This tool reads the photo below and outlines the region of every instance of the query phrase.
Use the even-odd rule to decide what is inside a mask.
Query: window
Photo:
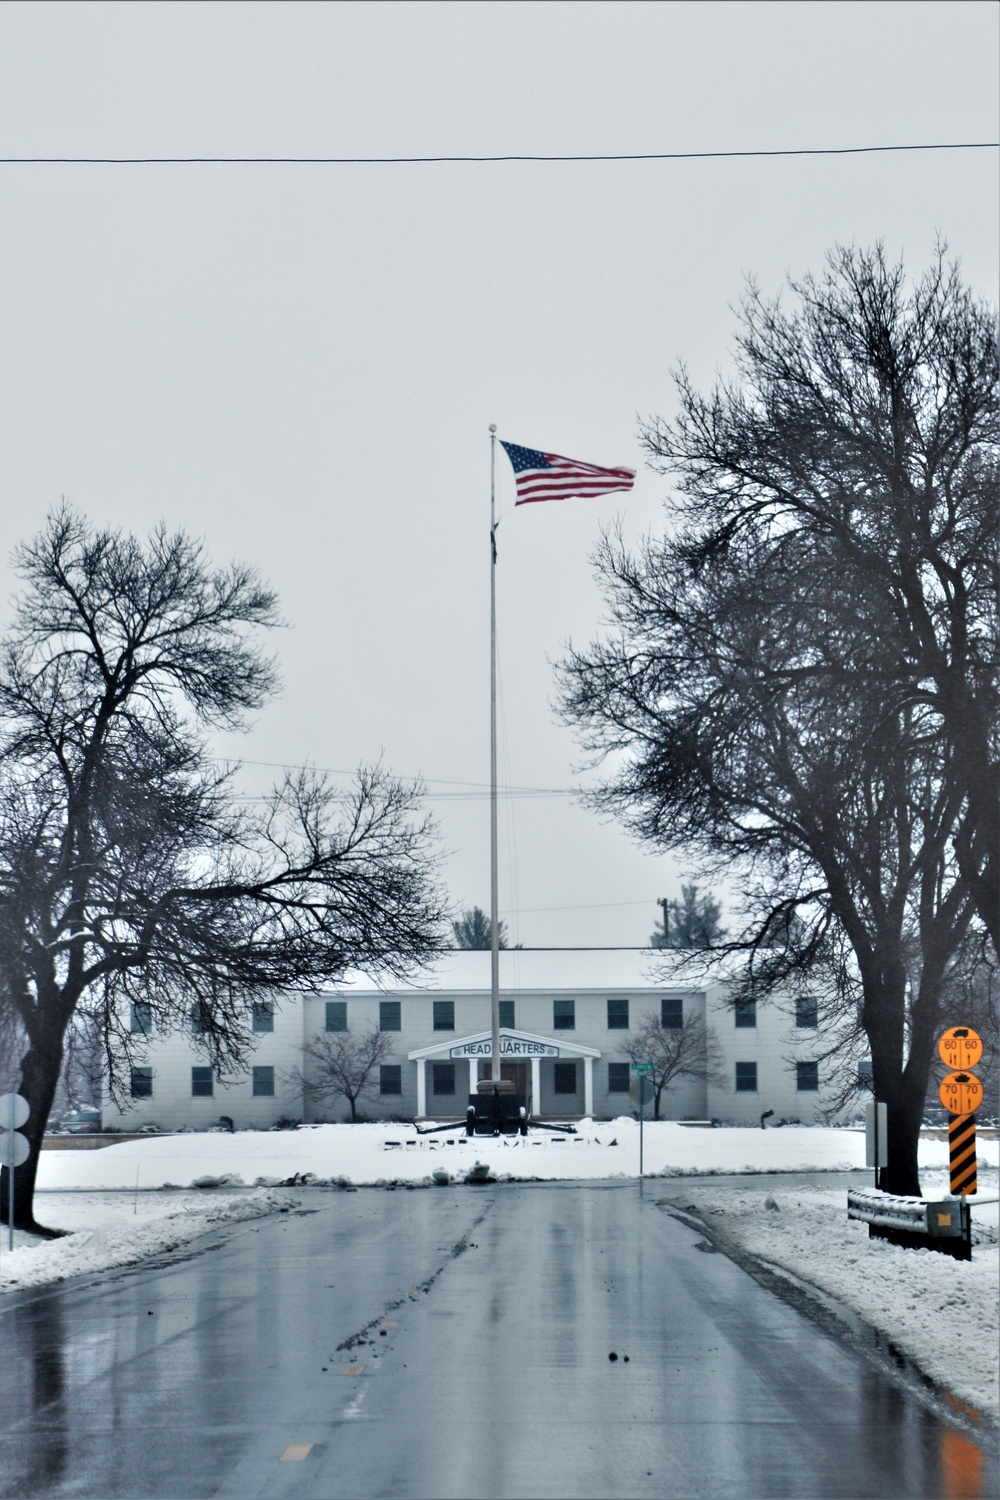
[[[447,1000],[434,1000],[433,1005],[433,1031],[454,1031],[455,1027],[454,1012],[454,1002]]]
[[[796,1062],[796,1084],[798,1092],[811,1092],[818,1091],[819,1086],[818,1077],[818,1062]]]
[[[347,1030],[347,1003],[343,1001],[326,1002],[325,1011],[325,1031],[330,1032],[343,1032]]]
[[[273,1097],[275,1092],[274,1083],[274,1066],[253,1066],[252,1071],[252,1096],[257,1097]]]
[[[380,1070],[380,1095],[385,1096],[402,1096],[402,1070],[401,1065],[395,1065],[381,1065]]]
[[[515,1002],[512,1000],[499,1000],[499,1024],[501,1028],[511,1029],[515,1029]]]
[[[735,1062],[735,1092],[757,1092],[757,1062]]]
[[[682,998],[664,997],[661,1000],[661,1026],[665,1029],[683,1029],[683,1002]]]
[[[192,1034],[202,1034],[209,1030],[211,1017],[209,1009],[203,1002],[196,1002],[192,1007],[189,1014],[190,1027]]]
[[[734,1014],[734,1023],[736,1028],[751,1029],[756,1028],[756,1002],[752,1000],[742,1000],[736,1003]]]
[[[560,1030],[570,1030],[575,1029],[575,1000],[554,1000],[553,1005],[553,1029]]]
[[[796,996],[795,1025],[800,1028],[816,1028],[818,1024],[818,1003],[815,997],[809,996]]]
[[[152,1008],[150,1003],[140,1001],[134,1003],[131,1008],[130,1023],[130,1033],[148,1036],[152,1034],[153,1029]]]
[[[607,1029],[629,1029],[629,999],[607,999]]]
[[[135,1099],[147,1099],[153,1096],[153,1081],[152,1068],[147,1066],[133,1066],[131,1070],[131,1097]]]
[[[379,1005],[379,1031],[401,1031],[401,1001],[381,1001]]]
[[[252,1029],[254,1033],[272,1033],[274,1029],[274,1006],[273,1001],[265,1000],[254,1003],[252,1013]]]
[[[630,1069],[627,1062],[613,1062],[608,1064],[608,1093],[628,1093],[630,1081],[629,1075]]]
[[[214,1092],[213,1083],[213,1075],[211,1067],[199,1066],[191,1068],[191,1097],[212,1097]]]
[[[454,1096],[456,1092],[456,1072],[454,1063],[433,1063],[432,1068],[432,1090],[435,1095],[444,1096]]]
[[[577,1067],[575,1062],[555,1062],[554,1067],[554,1092],[558,1095],[575,1095],[577,1091]]]

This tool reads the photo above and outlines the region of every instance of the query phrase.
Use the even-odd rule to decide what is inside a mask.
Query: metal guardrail
[[[873,1189],[864,1190],[850,1189],[848,1193],[848,1218],[868,1223],[870,1236],[885,1238],[903,1246],[938,1250],[959,1259],[971,1259],[971,1219],[968,1201],[962,1197],[935,1201],[890,1194]]]

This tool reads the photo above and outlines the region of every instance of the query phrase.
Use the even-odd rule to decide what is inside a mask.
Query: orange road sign
[[[939,1057],[954,1072],[963,1072],[977,1066],[983,1056],[983,1042],[978,1033],[970,1027],[956,1026],[945,1031],[940,1038],[938,1044]]]
[[[983,1102],[984,1090],[981,1081],[973,1074],[962,1072],[948,1074],[939,1084],[939,1098],[944,1108],[954,1115],[964,1115],[973,1114]]]

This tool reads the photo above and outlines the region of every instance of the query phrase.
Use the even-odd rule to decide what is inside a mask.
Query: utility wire
[[[907,152],[998,149],[1000,141],[978,141],[860,146],[678,152],[565,154],[525,154],[402,156],[153,156],[146,157],[44,156],[0,157],[0,165],[330,165],[395,165],[628,162],[834,156]]]

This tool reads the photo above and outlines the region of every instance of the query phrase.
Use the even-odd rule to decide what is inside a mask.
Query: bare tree
[[[676,1082],[684,1078],[692,1078],[721,1087],[724,1081],[721,1051],[713,1035],[701,1016],[688,1017],[679,1027],[665,1027],[652,1011],[622,1047],[623,1054],[633,1063],[648,1063],[653,1067],[649,1076],[653,1089],[654,1119],[660,1120],[661,1096]]]
[[[838,252],[824,278],[792,286],[799,306],[790,313],[751,290],[743,309],[737,381],[701,398],[680,375],[681,417],[646,428],[646,443],[660,465],[678,473],[683,497],[666,536],[630,554],[617,537],[607,537],[597,560],[611,602],[613,629],[607,638],[570,657],[563,670],[564,712],[597,756],[615,755],[614,771],[595,799],[656,846],[698,851],[708,865],[742,880],[750,926],[728,946],[750,955],[743,990],[763,995],[794,976],[822,973],[834,989],[842,1017],[855,1017],[870,1047],[876,1094],[889,1105],[889,1163],[883,1185],[901,1193],[919,1192],[916,1146],[949,971],[977,925],[997,926],[990,892],[997,870],[988,791],[997,785],[996,335],[993,319],[940,261],[915,288],[877,252]],[[959,751],[946,699],[969,707],[969,742]],[[845,1024],[837,1037],[855,1047],[856,1028]]]
[[[373,1024],[359,1035],[346,1028],[342,1032],[323,1033],[303,1045],[304,1064],[302,1069],[293,1069],[289,1076],[294,1085],[302,1089],[304,1097],[323,1104],[342,1097],[349,1103],[352,1123],[358,1120],[358,1101],[376,1092],[377,1068],[393,1054],[393,1038]]]
[[[277,988],[320,986],[352,966],[402,977],[440,946],[444,907],[434,877],[433,829],[415,812],[420,787],[402,784],[380,767],[363,770],[346,796],[311,771],[295,771],[258,802],[238,798],[235,766],[217,766],[206,745],[207,730],[241,727],[275,690],[275,670],[251,636],[278,623],[274,596],[243,566],[212,570],[197,543],[159,528],[147,541],[97,529],[63,508],[15,558],[25,585],[0,659],[0,1006],[20,1023],[26,1039],[18,1086],[30,1105],[28,1162],[16,1173],[15,1223],[30,1229],[38,1155],[62,1064],[67,1028],[75,1017],[99,1035],[111,1097],[129,1097],[132,1065],[145,1041],[129,1029],[129,1006],[141,1005],[158,1033],[188,1028],[194,1012],[205,1057],[221,1073],[245,1069],[252,1054],[251,1005]]]

